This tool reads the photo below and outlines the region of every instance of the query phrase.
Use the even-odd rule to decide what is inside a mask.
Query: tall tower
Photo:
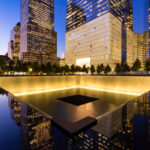
[[[66,63],[69,65],[74,64],[82,66],[83,64],[90,65],[97,65],[102,63],[105,64],[115,65],[116,63],[120,63],[123,59],[132,65],[133,59],[133,47],[131,42],[133,35],[133,7],[132,0],[105,0],[101,1],[97,0],[68,0],[67,10],[66,29]]]
[[[15,62],[17,62],[18,59],[19,61],[20,46],[20,23],[17,23],[15,27],[11,30],[10,40],[8,44],[8,57]]]
[[[40,64],[45,64],[49,62],[54,63],[56,63],[57,57],[57,34],[54,30],[54,0],[21,0],[21,44],[20,59],[24,62],[37,62]]]

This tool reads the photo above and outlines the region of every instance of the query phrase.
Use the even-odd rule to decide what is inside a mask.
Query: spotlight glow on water
[[[90,87],[78,86],[73,86],[71,87],[60,88],[54,89],[42,90],[38,91],[26,92],[13,94],[16,96],[30,95],[34,94],[38,94],[42,93],[51,92],[65,90],[77,88],[85,89],[92,90],[100,91],[114,93],[122,94],[131,95],[139,96],[142,94],[140,93],[135,93],[122,91],[116,90],[107,89],[109,90],[105,89],[95,88]]]

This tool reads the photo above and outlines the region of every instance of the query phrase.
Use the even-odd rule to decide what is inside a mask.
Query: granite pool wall
[[[0,87],[14,94],[29,92],[41,91],[46,90],[56,89],[71,88],[76,87],[87,88],[104,90],[129,93],[132,94],[142,94],[150,90],[150,76],[14,76],[10,76],[5,77],[0,77]]]

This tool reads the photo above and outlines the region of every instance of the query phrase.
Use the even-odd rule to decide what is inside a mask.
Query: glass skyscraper
[[[20,59],[24,61],[25,62],[34,62],[36,61],[41,64],[41,63],[45,64],[49,62],[54,63],[56,62],[57,58],[57,45],[56,47],[57,41],[57,34],[54,30],[54,0],[21,0],[21,46]]]
[[[90,64],[94,64],[96,65],[99,63],[112,64],[119,63],[122,61],[129,62],[132,66],[133,56],[133,48],[131,43],[133,36],[133,5],[132,0],[121,0],[123,1],[117,0],[68,0],[67,8],[66,29],[66,63],[70,65],[72,64],[70,63],[81,62],[75,65],[84,64],[84,60],[90,60]],[[80,41],[77,40],[81,37]],[[97,38],[97,43],[95,42]],[[99,53],[98,51],[99,48]],[[85,54],[85,59],[84,57]],[[98,57],[99,54],[99,59]],[[73,59],[74,56],[74,61]]]
[[[139,59],[141,62],[143,66],[145,62],[149,57],[149,39],[148,41],[149,37],[149,32],[147,31],[143,33],[138,34],[140,33],[135,33],[134,36],[134,41],[133,39],[134,47],[134,57],[135,61],[137,59]]]
[[[132,0],[122,0],[124,1],[116,0],[68,0],[67,11],[67,19],[66,30],[67,32],[81,25],[98,17],[108,12],[110,12],[122,21],[127,24],[132,28],[133,28],[132,13]]]

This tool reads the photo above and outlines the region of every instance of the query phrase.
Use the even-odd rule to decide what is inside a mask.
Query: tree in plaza
[[[83,72],[87,74],[88,73],[88,69],[85,64],[84,66],[83,64],[82,71]]]
[[[43,64],[41,64],[41,66],[40,70],[42,73],[46,73],[46,66]]]
[[[97,74],[99,74],[104,71],[105,71],[105,67],[102,63],[101,65],[98,65],[97,68]]]
[[[70,72],[70,70],[69,65],[65,65],[64,68],[64,72],[65,74]]]
[[[82,69],[80,66],[76,66],[76,72],[81,72],[82,70]]]
[[[135,71],[139,71],[141,68],[141,61],[138,59],[137,58],[133,65],[132,70]]]
[[[95,69],[94,64],[93,66],[92,64],[90,69],[93,76],[93,73],[94,75]]]
[[[87,75],[90,71],[90,67],[87,67],[86,72]]]
[[[52,73],[57,73],[57,66],[58,65],[54,64],[52,66]]]
[[[150,71],[150,59],[147,59],[145,63],[145,69],[146,71]]]
[[[60,65],[57,65],[56,63],[55,68],[55,73],[60,73],[61,69]]]
[[[100,72],[101,72],[105,71],[105,67],[102,63],[100,66]]]
[[[117,63],[115,68],[115,72],[118,73],[122,72],[121,71],[121,65],[118,63]]]
[[[58,73],[63,74],[64,72],[64,66],[60,66],[60,72]]]
[[[127,63],[126,62],[122,62],[121,65],[121,72],[129,72],[131,70]]]
[[[1,73],[7,70],[7,64],[4,58],[0,58],[0,73]]]
[[[111,68],[108,64],[105,68],[105,72],[104,70],[105,74],[107,74],[111,72]]]
[[[97,73],[99,76],[101,72],[101,68],[99,64],[98,64],[97,69]]]
[[[51,73],[52,71],[52,67],[51,63],[47,63],[46,66],[46,73]]]
[[[56,64],[52,64],[52,73],[54,73],[54,75],[57,71]]]
[[[20,61],[18,59],[16,63],[15,62],[15,67],[14,68],[15,72],[19,72],[20,70]]]
[[[14,62],[11,60],[10,59],[8,69],[10,72],[14,71]],[[23,69],[23,68],[22,67],[22,69]]]
[[[34,62],[32,65],[33,72],[37,72],[36,73],[40,72],[40,68],[38,62]]]
[[[24,69],[23,68],[22,66],[23,66],[21,61],[19,60],[18,59],[15,66],[15,70],[16,72],[20,72]]]
[[[76,71],[76,68],[74,64],[72,64],[70,70],[73,75]]]
[[[128,64],[126,63],[125,62],[124,69],[126,72],[130,72],[131,70]]]
[[[23,67],[22,70],[24,72],[28,72],[28,64],[27,63],[23,63],[22,66]]]

